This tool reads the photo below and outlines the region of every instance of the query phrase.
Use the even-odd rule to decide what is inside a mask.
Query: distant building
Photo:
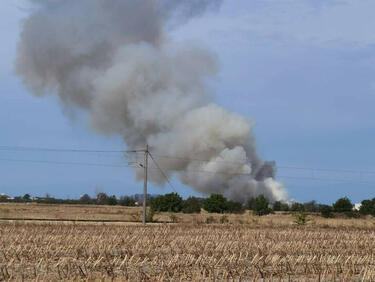
[[[11,199],[11,197],[5,194],[1,193],[0,194],[0,201],[6,201]]]
[[[359,211],[362,205],[361,203],[355,203],[353,209],[353,210],[358,211]]]

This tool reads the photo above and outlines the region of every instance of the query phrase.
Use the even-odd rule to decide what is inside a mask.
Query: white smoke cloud
[[[198,45],[173,43],[168,38],[168,31],[176,22],[176,16],[185,20],[203,13],[206,9],[219,7],[220,1],[194,1],[146,0],[133,1],[105,0],[32,0],[37,8],[24,22],[16,64],[18,74],[36,96],[58,95],[64,106],[84,109],[90,116],[92,127],[100,133],[121,135],[129,148],[142,148],[148,142],[152,152],[169,175],[177,174],[181,182],[204,194],[222,193],[231,199],[243,201],[248,197],[264,194],[272,200],[286,199],[286,192],[282,185],[274,180],[274,166],[270,163],[265,163],[258,158],[252,133],[252,123],[239,115],[228,111],[212,103],[212,95],[205,84],[206,79],[217,73],[217,65],[215,56]],[[151,180],[162,185],[166,180],[159,174],[151,173]],[[136,170],[138,180],[143,178],[141,170]],[[178,156],[178,158],[168,158],[163,156]]]

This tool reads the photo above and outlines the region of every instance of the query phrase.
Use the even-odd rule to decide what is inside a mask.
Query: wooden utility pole
[[[143,211],[142,222],[145,226],[146,222],[146,210],[147,192],[147,176],[148,170],[147,172],[148,164],[148,156],[149,152],[148,148],[148,144],[147,143],[146,148],[144,154],[144,177],[143,196]]]

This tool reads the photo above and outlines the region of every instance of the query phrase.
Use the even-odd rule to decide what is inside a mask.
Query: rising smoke
[[[261,161],[257,155],[252,130],[252,123],[237,114],[225,110],[212,102],[212,96],[205,84],[206,80],[217,72],[216,58],[213,54],[196,44],[175,44],[168,37],[168,33],[191,18],[202,14],[208,9],[217,9],[221,2],[217,0],[76,0],[30,0],[34,6],[33,11],[24,22],[18,49],[16,68],[26,86],[37,96],[57,95],[65,108],[79,108],[88,112],[93,129],[103,134],[117,134],[123,136],[128,148],[143,148],[147,142],[153,153],[168,175],[177,174],[181,182],[204,194],[221,193],[231,199],[243,201],[249,197],[264,194],[272,200],[286,199],[286,193],[282,185],[274,180],[274,164]],[[151,173],[151,181],[163,185],[165,180],[160,173]],[[142,170],[135,170],[138,180],[143,178]],[[158,156],[178,156],[178,158],[167,158]]]

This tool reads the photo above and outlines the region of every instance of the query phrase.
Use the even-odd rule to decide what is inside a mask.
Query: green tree
[[[281,211],[281,205],[282,205],[281,201],[275,201],[273,205],[273,210],[276,211]]]
[[[151,200],[151,209],[156,212],[179,212],[182,210],[183,204],[183,199],[176,193],[169,193],[171,194],[161,195]]]
[[[361,206],[359,212],[363,215],[375,214],[374,213],[374,206],[373,201],[369,200],[364,200],[361,202]]]
[[[281,205],[281,211],[289,211],[290,207],[289,207],[288,203],[286,203],[282,202]]]
[[[222,213],[226,211],[227,209],[227,199],[223,196],[219,194],[212,194],[211,196],[204,201],[204,203],[203,207],[207,212],[212,213]]]
[[[26,203],[27,202],[31,201],[31,196],[29,194],[25,194],[23,197],[23,199]]]
[[[317,212],[319,211],[319,207],[315,200],[308,202],[307,202],[303,204],[304,206],[304,211],[309,212]]]
[[[319,210],[320,212],[322,217],[329,218],[333,216],[332,214],[333,210],[332,206],[326,205],[321,205],[319,206]]]
[[[106,193],[102,192],[101,192],[97,194],[96,200],[97,204],[102,205],[106,205],[108,202],[108,197]]]
[[[122,196],[118,201],[118,204],[122,206],[135,206],[135,202],[134,198],[126,196]]]
[[[297,211],[301,212],[305,211],[305,208],[303,204],[302,203],[294,202],[291,206],[290,210],[293,211]]]
[[[350,200],[346,197],[338,199],[333,205],[333,208],[335,212],[348,212],[352,211],[353,205]]]
[[[111,195],[113,196],[108,197],[107,202],[108,205],[117,205],[117,199],[115,195]]]
[[[243,207],[242,203],[233,201],[229,201],[228,200],[227,205],[226,211],[229,213],[243,213],[244,211],[244,205]]]
[[[79,201],[83,204],[90,204],[92,200],[91,201],[91,197],[87,194],[84,194],[84,195],[80,197]]]
[[[198,198],[194,197],[189,197],[187,200],[183,201],[183,205],[182,212],[185,213],[200,213],[201,211],[201,204]]]
[[[270,214],[271,210],[269,207],[269,203],[268,199],[264,196],[263,195],[259,195],[255,200],[253,207],[254,214],[255,214],[259,216]]]
[[[255,199],[254,197],[250,197],[247,201],[247,209],[249,210],[253,210],[254,205],[255,203]]]

